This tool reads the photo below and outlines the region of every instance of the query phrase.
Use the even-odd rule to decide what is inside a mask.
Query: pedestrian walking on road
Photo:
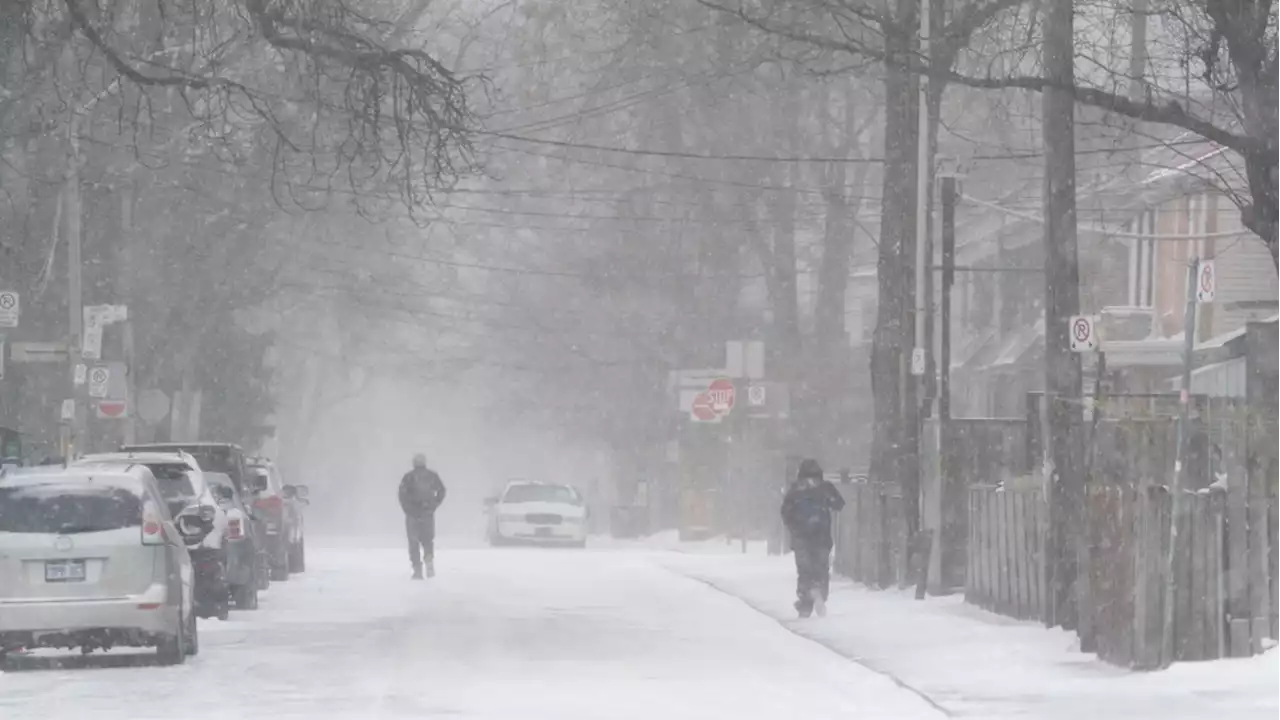
[[[414,579],[422,579],[424,560],[427,578],[434,576],[434,557],[435,513],[445,499],[446,489],[439,475],[427,467],[425,455],[419,453],[413,457],[413,469],[402,477],[399,487],[399,502],[405,514],[406,533]]]
[[[781,513],[784,524],[790,534],[797,570],[797,598],[795,606],[801,617],[808,617],[816,610],[820,616],[825,615],[830,583],[830,557],[833,545],[832,526],[832,513],[840,511],[846,503],[834,485],[825,479],[821,467],[814,459],[805,459],[800,465],[795,481],[789,486],[784,496]]]

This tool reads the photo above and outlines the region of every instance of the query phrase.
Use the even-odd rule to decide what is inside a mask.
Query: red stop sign
[[[713,410],[720,415],[728,414],[734,407],[736,392],[732,381],[725,378],[720,378],[711,383],[706,394],[710,397]]]

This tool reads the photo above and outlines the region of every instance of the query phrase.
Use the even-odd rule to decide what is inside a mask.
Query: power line
[[[789,156],[731,155],[726,155],[620,147],[586,143],[535,138],[503,132],[478,130],[475,134],[539,145],[631,155],[700,160],[784,163],[831,163],[854,164],[882,164],[885,160],[880,157]],[[966,161],[995,161],[1042,158],[1045,154],[1041,151],[1028,151],[996,154],[978,154],[966,156]],[[1077,151],[1078,155],[1109,153],[1119,152],[1111,148],[1095,148]],[[1169,143],[1161,143],[1150,147],[1168,147]]]

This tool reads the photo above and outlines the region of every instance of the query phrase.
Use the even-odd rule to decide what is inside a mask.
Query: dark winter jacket
[[[794,542],[830,548],[833,544],[831,513],[840,511],[846,503],[833,484],[818,477],[812,484],[802,480],[790,486],[785,494],[781,510],[782,519]]]
[[[416,468],[403,476],[399,486],[399,502],[405,514],[411,517],[423,517],[434,513],[444,501],[446,494],[446,489],[440,477],[433,471],[423,468]]]

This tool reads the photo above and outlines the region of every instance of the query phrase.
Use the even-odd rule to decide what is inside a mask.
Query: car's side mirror
[[[217,498],[221,500],[227,500],[229,501],[234,499],[234,490],[230,487],[223,485],[216,487],[215,493]]]
[[[251,487],[254,492],[261,492],[267,490],[269,486],[268,478],[264,475],[259,474],[255,474],[251,482]]]
[[[286,484],[282,488],[282,496],[286,499],[291,499],[295,498],[297,494],[295,486]]]
[[[295,494],[298,499],[305,500],[309,498],[309,487],[304,484],[299,484],[294,486]]]

